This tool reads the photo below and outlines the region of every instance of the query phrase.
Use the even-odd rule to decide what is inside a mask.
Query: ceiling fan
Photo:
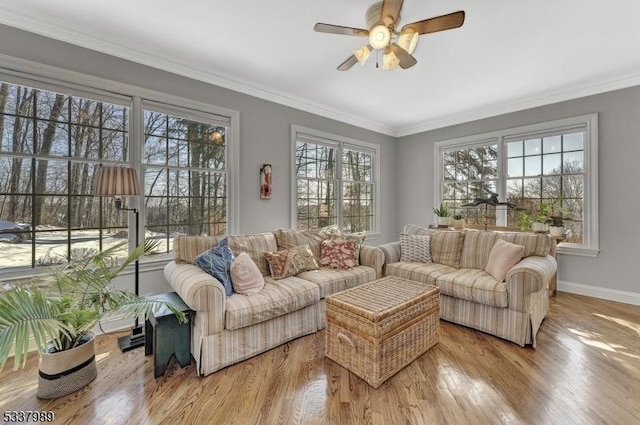
[[[382,66],[384,70],[394,69],[398,64],[401,68],[406,69],[416,64],[417,60],[412,54],[416,47],[419,35],[431,33],[457,28],[463,25],[465,17],[465,11],[460,11],[404,25],[400,31],[396,31],[396,26],[400,20],[400,12],[404,0],[384,0],[369,7],[366,13],[367,29],[362,29],[322,23],[317,23],[313,29],[318,32],[365,37],[369,38],[368,44],[358,49],[345,61],[336,68],[341,71],[348,70],[357,62],[364,64],[374,49],[383,53]]]

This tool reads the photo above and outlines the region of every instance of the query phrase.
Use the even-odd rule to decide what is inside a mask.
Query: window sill
[[[600,250],[579,245],[566,243],[560,243],[557,248],[557,254],[580,256],[594,258],[598,256]]]

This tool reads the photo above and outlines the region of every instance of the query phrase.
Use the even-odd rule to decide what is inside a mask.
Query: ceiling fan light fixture
[[[390,49],[386,49],[384,54],[383,56],[382,65],[382,69],[385,70],[390,70],[394,68],[399,65],[400,61],[397,57]]]
[[[411,28],[407,28],[409,29],[404,30],[402,34],[398,38],[398,45],[409,53],[413,53],[417,45],[419,37],[419,33]]]
[[[354,55],[357,59],[360,64],[363,65],[365,64],[371,53],[371,48],[367,45],[364,46],[354,51]]]
[[[386,26],[380,24],[375,26],[370,30],[369,35],[369,44],[375,49],[381,49],[387,46],[391,38],[391,34],[389,30]]]

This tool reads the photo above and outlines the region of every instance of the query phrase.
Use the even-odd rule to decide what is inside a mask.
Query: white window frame
[[[581,127],[585,132],[584,160],[583,235],[583,244],[561,243],[558,247],[558,253],[592,257],[596,257],[600,251],[599,242],[599,211],[598,188],[598,117],[597,113],[495,131],[436,142],[434,146],[434,205],[439,205],[442,199],[443,169],[443,152],[457,148],[462,148],[484,143],[489,140],[497,140],[499,157],[498,168],[498,192],[502,194],[506,193],[506,177],[507,159],[505,147],[506,141],[532,136],[541,133]]]
[[[142,164],[144,130],[142,101],[171,106],[181,110],[191,110],[195,117],[203,115],[209,117],[213,115],[228,119],[228,131],[226,135],[227,147],[228,193],[227,204],[227,234],[239,233],[240,223],[239,205],[240,191],[240,161],[239,157],[240,145],[240,115],[238,111],[115,81],[22,59],[0,54],[0,79],[7,82],[77,96],[85,97],[106,102],[122,104],[126,102],[130,109],[129,116],[130,166],[136,168],[140,185],[144,187]],[[24,276],[33,272],[32,268],[18,267],[7,271],[0,269],[0,277]],[[144,205],[143,196],[128,199],[128,206],[138,208]],[[140,214],[140,236],[142,236],[145,226],[143,210]],[[135,223],[130,214],[129,219],[129,234],[135,233]],[[158,260],[148,260],[147,264],[158,264]],[[167,261],[165,257],[159,260],[162,264]],[[134,242],[130,241],[129,248],[133,249]],[[157,268],[153,265],[149,269]]]
[[[296,144],[299,137],[313,140],[318,144],[335,147],[339,149],[341,155],[336,155],[336,178],[338,195],[337,206],[337,224],[342,227],[343,220],[343,197],[342,164],[342,148],[361,149],[364,151],[370,151],[374,157],[373,162],[372,182],[374,187],[374,206],[373,229],[365,234],[372,238],[380,237],[380,152],[381,150],[379,145],[326,132],[291,124],[291,201],[290,220],[292,228],[297,228],[297,177],[295,168],[296,160]]]

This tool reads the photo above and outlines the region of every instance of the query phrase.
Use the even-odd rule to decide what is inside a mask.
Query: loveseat
[[[556,273],[557,261],[549,255],[550,244],[548,236],[544,234],[468,230],[460,231],[436,230],[409,224],[402,231],[401,240],[380,246],[385,256],[383,274],[387,276],[397,276],[437,286],[440,290],[440,319],[479,330],[522,345],[531,344],[535,349],[536,335],[542,322],[549,310],[548,292],[549,282]],[[492,250],[499,239],[525,248],[520,251],[522,258],[513,259],[514,266],[504,270],[504,277],[497,278],[486,271]],[[425,262],[415,257],[421,250],[428,250],[429,261]],[[494,258],[504,262],[504,257],[494,253]],[[420,245],[426,235],[428,247]],[[403,243],[407,252],[403,253]]]
[[[325,296],[381,277],[384,255],[380,249],[363,245],[359,247],[359,263],[349,269],[322,268],[304,271],[296,275],[278,279],[272,277],[265,253],[307,245],[316,258],[320,258],[320,245],[323,240],[344,237],[335,226],[319,230],[299,231],[291,229],[278,229],[268,233],[234,236],[228,236],[228,245],[235,256],[245,251],[255,263],[264,277],[265,285],[259,292],[252,295],[236,293],[228,297],[221,282],[194,264],[195,258],[218,244],[225,237],[179,236],[174,240],[174,260],[165,265],[164,277],[195,314],[192,325],[191,352],[196,361],[198,374],[207,375],[227,366],[244,360],[301,336],[313,333],[325,327]]]

